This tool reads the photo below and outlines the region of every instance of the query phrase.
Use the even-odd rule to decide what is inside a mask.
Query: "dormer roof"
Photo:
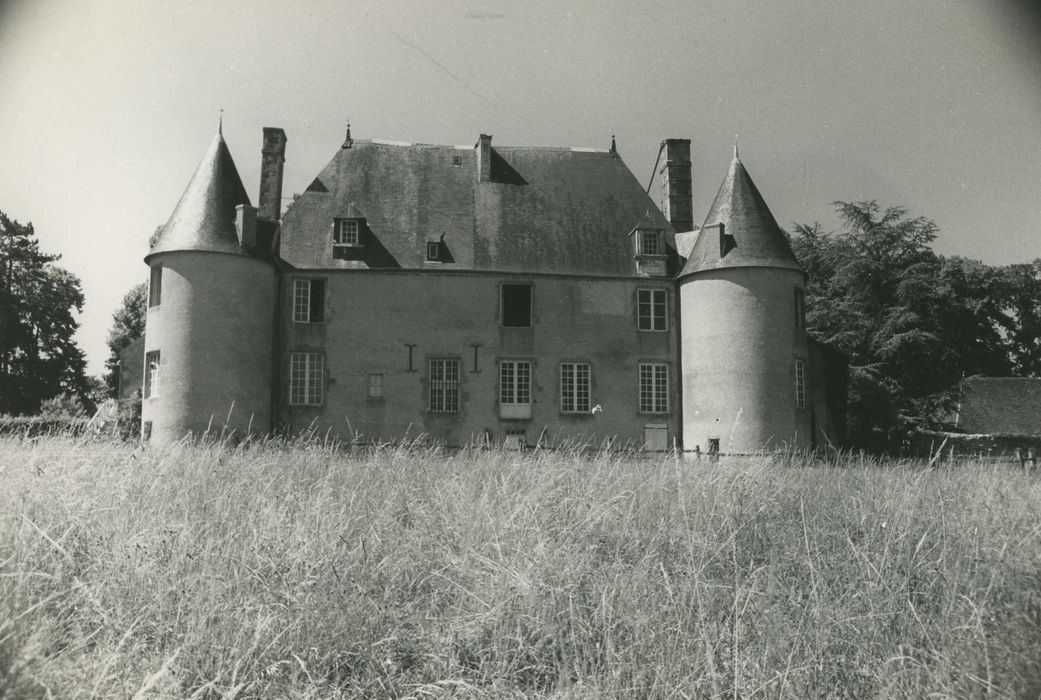
[[[735,147],[735,154],[727,174],[712,204],[679,277],[708,270],[744,267],[774,267],[803,271],[789,244],[786,236],[777,223],[760,193],[739,158]]]
[[[247,254],[239,243],[235,225],[237,205],[249,205],[250,201],[222,134],[218,132],[170,217],[152,246],[149,256],[162,252],[192,250]]]

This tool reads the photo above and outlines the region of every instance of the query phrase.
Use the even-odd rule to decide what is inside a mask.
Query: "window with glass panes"
[[[590,412],[590,365],[586,363],[574,363],[567,362],[561,363],[560,370],[561,411],[565,413],[579,413]]]
[[[356,246],[360,245],[360,229],[359,220],[355,219],[342,219],[336,221],[333,241],[334,245],[352,246]]]
[[[293,321],[297,323],[319,323],[324,321],[325,281],[318,279],[295,279],[294,284],[293,311]]]
[[[531,361],[502,360],[500,364],[500,404],[509,405],[526,405],[531,403]]]
[[[667,331],[667,291],[663,289],[638,289],[638,329],[644,331]]]
[[[158,398],[160,387],[160,370],[161,368],[159,351],[146,353],[145,362],[145,385],[143,393],[144,398]]]
[[[429,362],[429,408],[430,412],[449,413],[459,412],[459,391],[460,361],[455,358],[432,358]]]
[[[639,411],[645,413],[668,413],[668,366],[664,363],[639,363]]]
[[[290,358],[290,405],[320,405],[323,401],[324,369],[324,354],[311,352],[293,352]]]

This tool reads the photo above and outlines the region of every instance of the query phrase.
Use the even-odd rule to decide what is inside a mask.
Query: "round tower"
[[[145,437],[160,443],[206,434],[265,432],[271,430],[274,320],[276,297],[276,272],[270,256],[257,248],[256,211],[252,207],[222,134],[218,132],[166,225],[160,231],[144,261],[150,266],[151,283],[145,333],[145,371],[142,406],[142,430]]]
[[[681,320],[683,431],[684,450],[744,454],[787,447],[808,448],[812,445],[808,353],[803,307],[805,275],[786,238],[740,160],[735,146],[733,161],[678,278]]]

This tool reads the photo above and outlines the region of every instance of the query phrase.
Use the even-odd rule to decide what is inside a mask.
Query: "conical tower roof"
[[[738,156],[735,145],[735,153],[728,172],[712,204],[697,238],[680,273],[680,277],[702,271],[741,267],[777,267],[803,271],[786,238]],[[719,224],[723,225],[722,240]]]
[[[153,244],[149,255],[170,251],[195,250],[247,254],[239,244],[235,224],[237,206],[241,204],[250,205],[249,199],[223,136],[218,132],[166,224]]]

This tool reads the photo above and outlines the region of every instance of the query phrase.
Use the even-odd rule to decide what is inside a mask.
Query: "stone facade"
[[[466,148],[347,139],[307,189],[280,214],[285,132],[264,129],[260,202],[252,208],[222,137],[218,135],[145,261],[161,279],[161,302],[149,308],[145,346],[143,432],[161,443],[192,434],[314,430],[354,441],[373,442],[423,435],[444,444],[603,445],[738,453],[836,442],[842,407],[842,360],[807,340],[798,305],[805,276],[737,157],[700,232],[692,227],[690,141],[672,138],[662,143],[663,212],[646,193],[615,150],[495,148],[486,134]],[[679,255],[677,233],[692,243]]]

